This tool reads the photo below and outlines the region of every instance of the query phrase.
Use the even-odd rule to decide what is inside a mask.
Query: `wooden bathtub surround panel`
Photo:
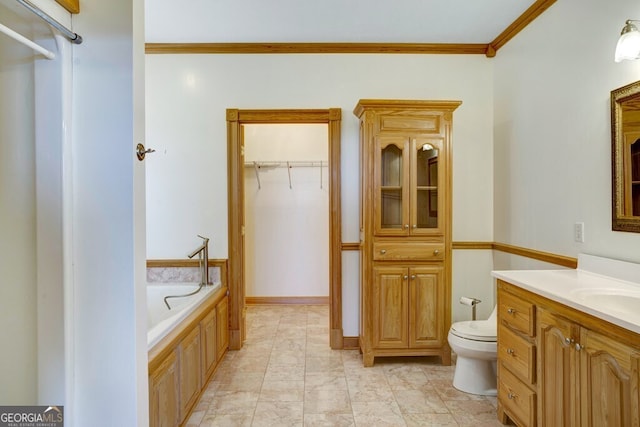
[[[180,410],[179,403],[179,376],[176,352],[174,349],[162,362],[149,376],[150,426],[158,426],[163,425],[174,426],[179,424],[180,420],[179,415]]]
[[[178,328],[157,344],[149,353],[150,426],[173,425],[180,425],[186,421],[228,348],[228,299],[225,288],[216,292],[204,305],[185,319]]]
[[[56,2],[62,6],[69,12],[73,14],[77,14],[81,11],[80,10],[79,0],[56,0]]]
[[[341,207],[340,172],[341,108],[325,109],[247,110],[227,109],[228,168],[229,268],[230,300],[229,304],[230,320],[230,349],[241,349],[245,333],[244,308],[246,300],[244,274],[244,238],[243,234],[244,202],[244,170],[242,125],[247,124],[284,123],[326,123],[328,127],[329,167],[329,264],[330,338],[331,348],[339,349],[343,347],[342,313],[342,285],[341,280],[342,268]]]
[[[197,326],[183,339],[178,347],[178,352],[180,360],[180,400],[181,404],[180,409],[180,419],[184,420],[191,407],[195,402],[201,389],[201,364],[200,327]]]
[[[637,389],[640,382],[640,335],[498,279],[498,304],[506,296],[513,299],[521,299],[523,304],[532,304],[535,312],[536,333],[534,338],[520,333],[509,324],[510,320],[502,311],[498,311],[499,331],[498,341],[500,349],[505,346],[502,330],[507,326],[525,342],[536,346],[535,370],[538,380],[531,381],[515,374],[513,368],[508,365],[511,355],[498,351],[499,384],[514,383],[518,386],[525,386],[537,395],[537,421],[532,418],[526,421],[505,392],[499,393],[498,419],[505,423],[510,417],[523,426],[531,425],[554,426],[558,425],[593,426],[640,426],[640,394]]]

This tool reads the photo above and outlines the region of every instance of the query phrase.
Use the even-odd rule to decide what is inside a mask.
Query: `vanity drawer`
[[[535,307],[533,304],[523,300],[507,292],[499,292],[498,317],[503,322],[509,325],[510,327],[531,337],[535,337]]]
[[[504,325],[500,325],[498,335],[498,357],[500,361],[514,373],[519,376],[530,384],[535,384],[535,371],[536,367],[535,354],[535,345],[518,336]]]
[[[499,368],[498,389],[498,399],[507,413],[518,425],[529,426],[536,426],[536,394],[528,387],[501,364]]]
[[[373,245],[373,260],[380,261],[388,260],[392,261],[413,260],[428,261],[433,260],[435,261],[444,259],[444,245],[440,243],[422,243],[418,242],[414,243],[396,242],[375,242]]]

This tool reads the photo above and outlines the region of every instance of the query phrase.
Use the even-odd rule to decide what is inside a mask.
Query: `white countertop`
[[[493,271],[492,276],[565,305],[584,312],[634,332],[640,334],[640,282],[619,279],[640,278],[640,264],[629,263],[613,260],[613,268],[605,269],[595,268],[591,271],[584,270],[592,265],[591,261],[597,261],[596,265],[601,262],[603,258],[587,256],[593,259],[580,256],[578,269],[554,270],[529,270]],[[610,272],[614,271],[622,273],[616,277],[600,274],[602,271]]]

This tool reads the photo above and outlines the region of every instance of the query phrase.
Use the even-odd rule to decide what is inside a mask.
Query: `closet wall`
[[[247,297],[318,296],[329,296],[329,249],[328,137],[327,124],[266,124],[264,125],[244,125],[245,161],[245,276]]]

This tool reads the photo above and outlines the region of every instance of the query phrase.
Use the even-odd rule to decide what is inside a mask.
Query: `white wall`
[[[34,404],[37,398],[37,346],[36,296],[37,281],[34,263],[36,256],[36,213],[34,109],[34,63],[32,51],[2,35],[0,40],[0,129],[0,270],[3,274],[0,289],[0,340],[3,344],[2,362],[0,366],[0,401],[4,405],[17,405]],[[23,20],[1,8],[4,25],[12,26],[17,31],[24,31]]]
[[[329,206],[328,177],[328,124],[278,124],[262,125],[244,125],[245,163],[267,161],[281,162],[280,167],[274,168],[266,165],[259,170],[260,186],[257,180],[254,167],[245,167],[245,284],[247,296],[329,296]],[[285,161],[315,161],[316,167],[292,167],[289,171]],[[321,174],[320,161],[324,164]],[[290,188],[289,172],[291,176]]]
[[[463,104],[454,112],[454,213],[454,240],[493,241],[493,114],[492,61],[482,56],[449,55],[147,55],[147,138],[158,153],[147,165],[147,245],[149,258],[184,258],[197,233],[211,236],[210,257],[227,258],[226,108],[342,108],[342,238],[345,243],[359,241],[358,208],[359,191],[358,122],[352,111],[360,98],[429,99],[463,100]],[[344,335],[358,335],[358,282],[350,280],[357,277],[358,260],[346,255],[343,309]],[[479,278],[476,283],[490,292],[491,282],[484,282],[492,267],[489,258],[479,253],[473,262],[453,269],[465,268],[468,275]],[[460,285],[454,280],[454,289]]]
[[[495,59],[494,85],[495,89],[495,236],[497,241],[572,256],[581,252],[640,262],[640,234],[611,231],[611,164],[610,91],[640,78],[640,62],[615,63],[613,59],[616,42],[625,20],[640,17],[640,6],[636,1],[620,0],[613,2],[566,0],[555,4],[500,51]],[[585,222],[585,243],[576,243],[573,239],[574,222]],[[500,256],[498,268],[521,268],[525,263],[513,256],[510,260]],[[540,263],[532,268],[548,268]]]

